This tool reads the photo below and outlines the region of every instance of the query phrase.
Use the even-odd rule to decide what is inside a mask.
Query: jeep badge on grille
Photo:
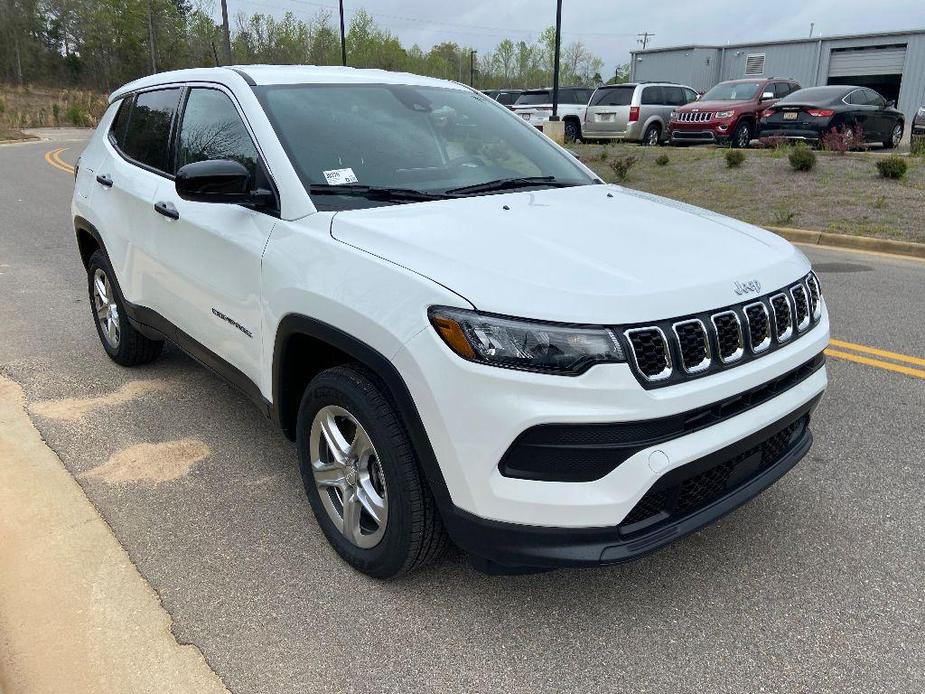
[[[751,280],[746,282],[734,282],[734,290],[736,294],[740,296],[745,294],[752,293],[759,294],[762,286],[758,280]]]

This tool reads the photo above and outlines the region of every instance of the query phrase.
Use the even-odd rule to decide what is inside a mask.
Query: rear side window
[[[658,86],[650,86],[644,88],[642,93],[641,100],[641,105],[658,105],[666,103],[662,94],[662,88]]]
[[[126,155],[138,162],[161,172],[169,172],[169,144],[171,127],[177,108],[180,90],[176,88],[143,92],[137,95],[122,148]]]
[[[848,104],[857,105],[867,105],[867,100],[864,95],[862,90],[858,89],[853,91],[849,93],[845,100]]]
[[[258,156],[256,148],[235,107],[227,95],[217,89],[193,88],[189,92],[177,140],[177,169],[187,164],[207,160],[224,159],[238,161],[248,169],[252,177],[256,177]]]
[[[517,105],[532,105],[547,104],[552,102],[552,95],[551,91],[543,90],[544,91],[527,92],[520,95],[515,103]]]
[[[122,147],[124,144],[125,135],[131,109],[133,98],[128,96],[122,100],[110,128],[110,138],[117,146]]]
[[[625,87],[603,88],[596,90],[590,102],[590,106],[626,106],[631,104],[632,99],[635,89],[634,85]]]
[[[592,94],[592,90],[588,89],[581,89],[576,91],[576,95],[578,100],[577,103],[586,104],[588,103]]]
[[[511,105],[517,100],[518,94],[513,92],[503,92],[497,96],[497,100],[500,104],[505,105]]]

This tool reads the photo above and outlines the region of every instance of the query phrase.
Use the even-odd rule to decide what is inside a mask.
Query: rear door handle
[[[111,177],[107,174],[96,175],[96,181],[100,184],[107,188],[112,187],[113,181]]]
[[[175,206],[169,202],[161,201],[154,204],[155,211],[164,216],[175,220],[179,219],[180,215]]]

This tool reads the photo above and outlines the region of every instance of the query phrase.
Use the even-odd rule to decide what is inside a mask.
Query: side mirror
[[[185,165],[178,170],[175,179],[175,189],[180,198],[191,201],[234,204],[259,202],[260,192],[253,190],[253,183],[251,175],[247,168],[239,162],[231,160],[206,160]]]
[[[894,108],[896,105],[896,101],[894,100],[888,100],[886,104],[886,108]]]
[[[774,93],[771,91],[766,91],[762,93],[761,98],[762,101],[773,99],[775,98]]]

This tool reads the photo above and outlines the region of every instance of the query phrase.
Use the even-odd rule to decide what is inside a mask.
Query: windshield
[[[702,97],[701,101],[745,101],[754,98],[762,82],[750,82],[738,83],[728,82],[726,83],[720,83],[711,89]]]
[[[552,92],[549,90],[542,90],[544,91],[526,92],[521,94],[515,103],[516,106],[529,105],[552,104]]]
[[[330,193],[312,196],[318,209],[341,209],[387,203],[379,192],[367,201],[355,190],[341,196],[320,187],[350,184],[436,194],[505,179],[547,177],[551,183],[583,185],[595,182],[568,154],[558,149],[537,131],[483,96],[461,89],[383,84],[266,85],[255,89],[305,189]]]

